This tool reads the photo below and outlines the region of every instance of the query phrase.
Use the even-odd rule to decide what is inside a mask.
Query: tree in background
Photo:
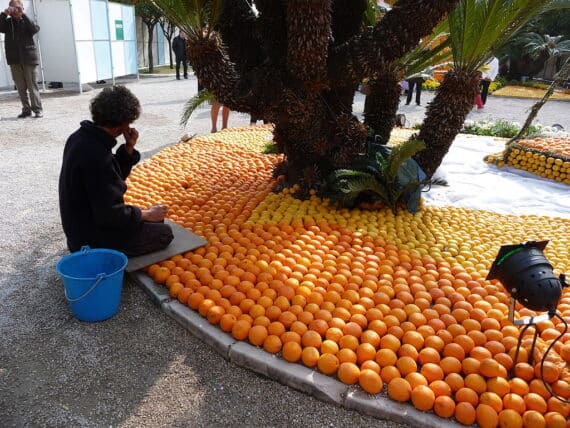
[[[561,40],[565,37],[563,35],[555,36],[551,36],[547,34],[543,35],[535,32],[521,34],[518,40],[523,46],[523,52],[529,55],[532,60],[541,60],[544,64],[542,75],[542,79],[552,79],[558,68],[558,62],[561,58],[561,54],[570,52],[570,40]]]
[[[154,35],[154,31],[162,16],[160,9],[156,7],[154,3],[150,0],[138,0],[135,4],[135,12],[137,16],[140,16],[148,31],[147,49],[149,65],[148,69],[149,73],[153,73],[154,69],[153,47]]]
[[[174,68],[173,62],[172,49],[172,41],[175,34],[176,28],[175,24],[172,23],[169,19],[162,15],[159,19],[159,24],[164,35],[167,40],[169,49],[168,48],[169,54],[169,68],[172,69]]]
[[[479,70],[501,47],[506,45],[511,39],[532,17],[549,10],[553,7],[568,6],[569,1],[529,0],[460,0],[457,7],[448,15],[449,29],[453,59],[453,68],[447,72],[433,100],[426,109],[426,117],[416,138],[425,142],[427,149],[418,153],[415,158],[426,174],[431,177],[449,150],[455,138],[462,128],[466,117],[473,107],[475,96],[479,91]]]

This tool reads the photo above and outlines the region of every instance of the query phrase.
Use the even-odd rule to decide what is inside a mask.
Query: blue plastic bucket
[[[120,303],[124,270],[128,262],[127,258],[123,253],[109,249],[91,249],[87,245],[79,251],[63,257],[57,262],[56,271],[62,278],[66,298],[75,317],[82,321],[94,322],[108,319],[117,313]]]

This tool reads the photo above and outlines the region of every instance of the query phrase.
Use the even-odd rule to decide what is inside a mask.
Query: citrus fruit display
[[[501,153],[487,156],[485,159],[488,163],[494,163],[500,167],[507,165],[533,173],[542,177],[558,181],[566,184],[570,184],[570,137],[552,137],[550,138],[537,138],[526,140],[521,140],[509,145],[506,150]]]
[[[127,202],[143,207],[158,203],[169,205],[169,218],[208,240],[208,245],[147,267],[146,274],[169,289],[170,295],[219,327],[221,332],[277,355],[291,364],[302,364],[370,394],[379,394],[465,425],[477,423],[481,426],[536,426],[568,420],[570,406],[551,396],[549,389],[567,400],[570,396],[570,335],[557,317],[537,324],[523,337],[520,351],[514,361],[520,329],[507,321],[509,295],[498,281],[485,278],[501,244],[550,239],[545,254],[558,274],[570,271],[570,219],[532,215],[509,215],[450,206],[438,207],[423,204],[419,212],[334,208],[314,194],[303,200],[294,197],[296,186],[273,193],[277,181],[273,176],[274,166],[282,160],[281,155],[261,153],[263,146],[272,139],[270,125],[221,131],[168,147],[134,169],[128,181]],[[557,309],[561,317],[570,322],[570,289],[565,289]],[[534,328],[539,332],[533,365],[528,362]],[[516,317],[529,317],[536,313],[517,304]],[[539,363],[548,345],[556,340],[541,369]]]

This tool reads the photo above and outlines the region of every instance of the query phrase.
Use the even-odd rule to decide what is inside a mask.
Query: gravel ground
[[[15,92],[0,92],[0,144],[3,154],[0,160],[0,250],[2,257],[0,272],[0,424],[4,427],[21,426],[195,426],[199,427],[226,426],[403,426],[389,421],[381,421],[325,403],[230,364],[155,307],[141,289],[126,282],[120,311],[114,318],[101,323],[80,323],[73,317],[64,298],[61,282],[54,270],[57,260],[67,252],[60,224],[57,202],[57,181],[65,140],[89,114],[88,105],[96,90],[81,94],[56,90],[43,93],[44,118],[17,120],[20,105]],[[177,81],[171,76],[123,81],[141,100],[143,114],[135,125],[142,135],[137,146],[145,158],[175,142],[184,134],[205,134],[210,130],[209,109],[205,106],[195,114],[186,130],[177,125],[182,106],[196,91],[196,79]],[[522,121],[532,101],[490,97],[485,115]],[[559,123],[570,130],[570,103],[549,102],[538,116],[542,124]],[[411,121],[423,118],[423,108],[407,106],[401,109]],[[233,112],[230,118],[230,127],[247,125],[250,117]],[[355,110],[361,109],[363,100],[359,95],[355,102]],[[421,101],[428,102],[432,95],[426,93]]]

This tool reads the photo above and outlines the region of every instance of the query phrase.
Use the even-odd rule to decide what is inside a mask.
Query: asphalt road
[[[192,426],[201,427],[224,426],[378,426],[395,427],[401,425],[364,416],[326,403],[230,364],[155,307],[141,289],[129,283],[125,284],[120,311],[114,318],[101,323],[80,323],[73,317],[65,300],[61,282],[54,270],[57,260],[67,252],[60,224],[57,200],[57,181],[65,139],[89,114],[88,105],[96,90],[82,93],[55,91],[43,94],[45,116],[41,119],[16,119],[20,106],[15,92],[0,92],[0,234],[0,426],[23,426],[137,426]],[[176,81],[172,76],[125,81],[142,102],[143,114],[135,124],[141,135],[138,146],[144,158],[177,141],[184,134],[204,134],[210,131],[209,107],[198,110],[186,130],[178,125],[181,107],[196,91],[196,79]],[[522,121],[532,101],[489,97],[486,115]],[[538,117],[542,124],[559,123],[570,130],[570,103],[549,102]],[[415,106],[402,108],[409,120],[422,119],[423,109]],[[233,112],[230,118],[230,127],[247,125],[250,117]],[[362,105],[362,97],[358,95],[355,105],[357,111]],[[422,101],[428,102],[432,94],[425,94]]]

